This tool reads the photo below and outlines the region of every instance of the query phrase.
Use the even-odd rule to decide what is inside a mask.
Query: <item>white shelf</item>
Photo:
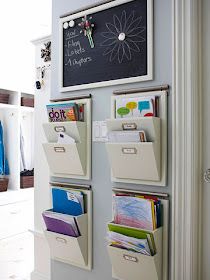
[[[20,108],[22,112],[26,112],[33,113],[34,111],[34,107],[20,106]]]
[[[0,108],[3,109],[17,109],[20,107],[18,105],[8,104],[0,103]]]
[[[8,190],[5,192],[0,192],[0,206],[6,205],[12,203],[23,201],[25,201],[29,200],[33,198],[34,190],[34,188],[30,188],[26,189],[12,190]]]

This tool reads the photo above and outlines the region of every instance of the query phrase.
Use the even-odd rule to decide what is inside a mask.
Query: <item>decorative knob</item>
[[[125,33],[120,33],[118,37],[118,38],[120,41],[124,41],[126,36]]]
[[[75,21],[73,20],[72,19],[69,23],[69,27],[71,27],[71,28],[75,26]]]
[[[63,24],[63,28],[66,29],[68,28],[68,22],[66,22]]]

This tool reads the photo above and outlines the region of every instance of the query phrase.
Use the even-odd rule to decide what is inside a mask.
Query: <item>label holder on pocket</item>
[[[63,147],[54,147],[54,151],[57,153],[65,153],[65,148]]]
[[[56,237],[56,241],[62,243],[66,244],[67,243],[66,239],[60,237]]]
[[[63,126],[55,126],[54,129],[56,132],[65,132],[65,127]]]
[[[137,149],[135,148],[129,148],[123,147],[122,149],[122,153],[125,154],[130,154],[134,155],[137,154]]]
[[[137,124],[135,123],[122,123],[122,129],[125,130],[136,130],[137,128]]]
[[[124,254],[123,257],[126,261],[129,261],[137,263],[138,261],[137,257],[132,257],[134,256]]]

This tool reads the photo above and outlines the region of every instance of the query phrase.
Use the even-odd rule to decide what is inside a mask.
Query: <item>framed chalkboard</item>
[[[130,83],[148,80],[152,80],[152,73],[153,63],[152,54],[153,44],[152,40],[153,36],[153,9],[152,0],[115,0],[71,15],[60,18],[60,91],[63,92],[112,85]]]

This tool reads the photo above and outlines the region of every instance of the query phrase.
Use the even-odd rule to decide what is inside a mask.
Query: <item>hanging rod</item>
[[[62,182],[63,183],[54,181],[53,182],[49,182],[50,185],[53,186],[67,187],[71,187],[77,189],[91,190],[91,186],[89,185],[83,185],[70,183],[66,183]]]
[[[100,1],[94,4],[92,4],[85,6],[81,9],[82,8],[78,9],[75,9],[75,10],[68,13],[63,14],[59,17],[62,18],[63,18],[77,13],[85,11],[92,8],[98,7],[98,6],[112,2],[114,1],[112,0],[106,0],[104,1]]]
[[[158,91],[165,91],[169,90],[169,85],[163,85],[161,86],[154,86],[141,88],[129,89],[117,90],[113,92],[114,95],[131,94],[143,92]]]
[[[152,195],[160,197],[168,198],[169,196],[169,194],[165,193],[151,192],[147,191],[135,190],[131,189],[117,188],[113,187],[115,188],[112,188],[113,193],[114,192],[129,193],[139,194]]]
[[[70,97],[59,99],[50,99],[50,102],[60,102],[72,100],[78,99],[82,99],[91,98],[91,94],[85,94],[87,95],[83,95],[77,96],[79,95],[73,95]]]

